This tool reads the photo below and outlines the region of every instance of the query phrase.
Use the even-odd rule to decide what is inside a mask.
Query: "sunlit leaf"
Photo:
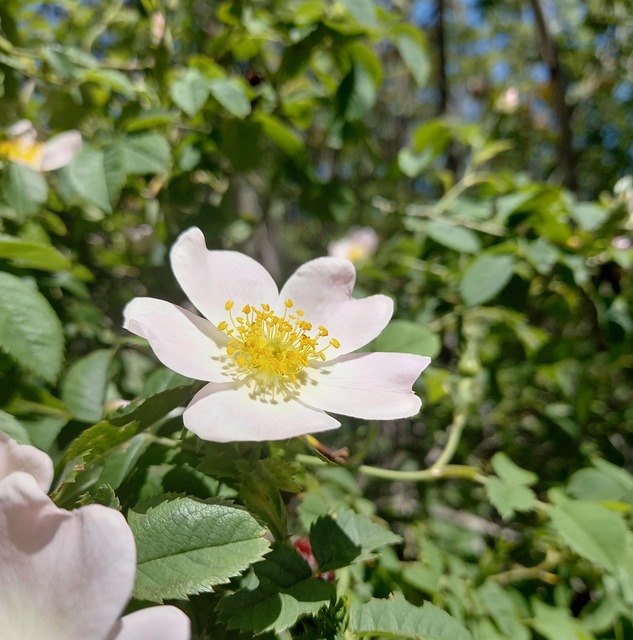
[[[490,300],[503,290],[513,275],[514,259],[511,255],[501,255],[481,254],[467,269],[460,283],[460,292],[466,303],[470,306],[482,304]]]
[[[31,281],[8,274],[0,271],[0,348],[10,355],[23,368],[34,375],[52,383],[59,374],[63,360],[64,337],[60,321],[48,302]]]
[[[108,350],[96,350],[75,362],[68,370],[62,384],[62,398],[67,405],[74,418],[84,422],[95,423],[103,418],[106,390],[109,379],[108,372],[112,358],[112,352]]]
[[[396,593],[392,598],[380,600],[376,599],[364,604],[355,603],[350,606],[348,632],[360,637],[367,636],[384,636],[413,638],[417,640],[470,640],[471,636],[469,632],[461,623],[444,611],[425,601],[421,607],[414,606],[407,601],[401,593]]]
[[[170,88],[170,95],[175,104],[186,113],[190,116],[195,115],[202,107],[205,103],[210,93],[210,85],[208,80],[201,72],[191,67],[174,80]]]
[[[627,545],[626,540],[627,530],[621,514],[594,503],[563,498],[559,493],[552,496],[555,503],[550,512],[551,521],[555,529],[567,544],[577,553],[588,560],[601,566],[612,572],[617,572],[621,561],[625,554]]]
[[[5,197],[8,203],[20,217],[30,216],[38,210],[40,204],[44,203],[47,198],[48,188],[45,180],[40,172],[19,163],[8,162],[3,187]]]
[[[265,531],[249,513],[239,508],[221,504],[208,504],[187,498],[182,498],[163,503],[143,514],[130,512],[129,523],[135,537],[137,546],[137,571],[133,597],[154,602],[161,602],[166,599],[186,599],[189,595],[213,591],[214,586],[226,583],[233,577],[238,575],[268,551],[269,543],[264,537]]]
[[[234,78],[220,78],[209,81],[208,85],[211,95],[229,112],[240,119],[246,117],[251,111],[251,104],[245,89],[241,82]]]

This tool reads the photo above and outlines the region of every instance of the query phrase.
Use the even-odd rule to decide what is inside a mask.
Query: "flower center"
[[[17,137],[17,138],[0,142],[0,157],[5,157],[12,161],[20,162],[35,169],[39,169],[43,153],[44,145],[38,143],[25,140],[23,138]]]
[[[259,385],[280,386],[285,387],[289,384],[297,383],[297,378],[303,369],[313,360],[326,360],[325,351],[331,347],[340,348],[338,340],[331,338],[323,348],[318,341],[328,336],[328,331],[323,325],[315,328],[303,318],[304,312],[298,309],[293,311],[294,303],[289,299],[284,303],[285,307],[283,316],[276,315],[266,303],[257,308],[249,304],[245,305],[242,310],[242,316],[234,317],[232,310],[234,305],[234,301],[226,301],[225,308],[229,314],[229,322],[223,320],[217,327],[230,338],[227,348],[227,352],[237,366],[249,376],[254,376]]]

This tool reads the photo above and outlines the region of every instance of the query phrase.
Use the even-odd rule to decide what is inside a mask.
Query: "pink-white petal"
[[[338,421],[322,411],[309,408],[294,399],[285,400],[280,396],[275,404],[250,397],[248,386],[239,383],[219,385],[211,383],[198,392],[184,412],[183,417],[185,426],[204,440],[220,442],[241,441],[260,441],[285,439],[300,435],[319,432],[336,428],[341,425]]]
[[[60,168],[69,164],[73,157],[82,148],[82,137],[78,130],[70,130],[55,136],[48,140],[44,146],[43,154],[40,167],[42,171],[50,171]]]
[[[100,505],[90,505],[71,512],[58,508],[41,490],[32,475],[16,471],[0,483],[0,622],[0,637],[4,640],[41,639],[52,640],[80,640],[105,638],[115,623],[131,594],[135,571],[135,543],[130,529],[122,515],[116,511]]]
[[[301,266],[289,279],[280,292],[278,310],[283,314],[283,304],[288,298],[294,302],[294,308],[304,311],[304,319],[316,326],[323,325],[329,332],[329,336],[320,340],[320,346],[325,346],[331,337],[341,342],[338,350],[330,349],[327,353],[328,359],[347,354],[365,345],[376,337],[388,323],[393,313],[393,301],[384,295],[376,295],[357,300],[352,298],[352,292],[355,281],[355,269],[349,261],[328,257],[324,257],[313,260]]]
[[[343,356],[330,363],[309,368],[309,383],[303,386],[300,393],[301,401],[312,407],[322,410],[365,419],[394,419],[412,416],[418,412],[422,401],[412,392],[412,386],[422,371],[430,362],[430,358],[410,354],[394,353],[368,353]]]
[[[38,484],[44,492],[48,491],[53,480],[54,470],[52,461],[48,455],[33,446],[18,444],[0,431],[0,482],[12,473],[20,470],[33,476]]]
[[[263,303],[273,306],[277,299],[278,291],[276,284],[264,267],[250,257],[234,251],[211,251],[207,250],[204,236],[199,228],[193,227],[179,236],[171,251],[171,265],[176,278],[188,298],[203,315],[216,325],[229,318],[224,304],[231,299],[235,304],[235,310],[239,312],[247,303],[258,307]]]
[[[106,640],[191,640],[190,620],[182,611],[175,607],[167,605],[153,607],[137,611],[122,618],[117,624]]]
[[[124,328],[141,337],[146,338],[157,357],[165,366],[185,376],[200,380],[222,382],[229,379],[224,369],[227,356],[225,346],[229,339],[207,320],[171,303],[153,298],[135,298],[124,308]]]

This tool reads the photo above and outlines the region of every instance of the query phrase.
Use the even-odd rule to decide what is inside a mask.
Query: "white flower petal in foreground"
[[[37,138],[37,133],[30,120],[20,120],[9,128],[7,140],[0,142],[0,157],[5,157],[11,161],[23,164],[38,171],[53,171],[69,164],[73,157],[82,148],[82,137],[78,131],[72,130],[55,135],[45,143],[38,143]]]
[[[28,445],[19,445],[0,431],[0,482],[11,474],[20,471],[28,473],[33,476],[43,491],[48,491],[54,476],[53,463],[49,456],[35,447]]]
[[[32,447],[19,446],[4,439],[0,442],[0,459],[10,464],[4,466],[0,480],[0,620],[0,639],[5,640],[133,640],[190,640],[189,619],[175,607],[153,607],[119,618],[131,595],[135,575],[136,553],[134,538],[126,521],[119,512],[101,505],[89,505],[73,511],[59,509],[46,494],[38,482],[44,480],[41,461],[29,451]],[[30,458],[36,464],[30,469],[20,470]]]
[[[394,419],[414,415],[420,408],[420,399],[412,393],[412,385],[431,360],[425,357],[396,353],[349,354],[374,339],[388,323],[393,311],[392,300],[380,294],[359,300],[351,298],[356,274],[352,262],[335,258],[320,258],[304,264],[290,278],[280,292],[267,271],[250,257],[233,251],[208,251],[201,230],[192,227],[178,238],[171,251],[172,269],[183,290],[205,318],[194,315],[173,304],[150,298],[135,298],[124,309],[124,327],[147,340],[161,362],[182,375],[209,382],[190,402],[183,415],[185,426],[205,440],[221,441],[283,439],[298,435],[324,431],[341,425],[325,411],[369,419]]]

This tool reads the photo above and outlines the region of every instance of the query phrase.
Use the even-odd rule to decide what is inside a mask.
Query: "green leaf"
[[[476,306],[488,301],[501,292],[512,277],[515,262],[513,257],[509,255],[497,255],[483,254],[474,260],[466,271],[460,283],[460,292],[467,305]]]
[[[518,619],[522,617],[515,604],[515,602],[509,592],[508,588],[501,586],[493,580],[488,579],[477,592],[482,599],[485,605],[496,624],[505,637],[514,640],[529,640],[531,636],[528,630]]]
[[[134,85],[123,72],[114,69],[95,68],[87,70],[84,74],[83,78],[85,82],[92,82],[103,88],[119,93],[129,99],[134,99],[136,96],[136,89]]]
[[[0,271],[0,348],[10,355],[20,366],[48,382],[54,382],[59,374],[63,360],[64,338],[61,323],[49,303],[31,282]]]
[[[481,250],[481,244],[476,233],[467,228],[453,224],[440,220],[431,220],[427,226],[427,233],[434,241],[448,248],[453,249],[459,252],[472,254],[477,253]]]
[[[434,357],[439,353],[441,346],[438,336],[421,324],[406,320],[392,320],[377,338],[373,341],[371,346],[373,351],[379,351],[405,353]]]
[[[268,457],[270,458],[261,459],[257,461],[257,473],[262,479],[262,481],[269,483],[281,490],[294,493],[301,491],[301,487],[294,478],[301,473],[301,468],[290,462],[277,458]]]
[[[113,353],[109,350],[97,350],[78,360],[69,368],[61,386],[61,397],[68,407],[73,417],[77,420],[90,423],[95,423],[102,419],[104,411],[104,403],[109,377],[108,373]]]
[[[354,562],[360,562],[371,558],[377,548],[389,544],[395,544],[400,542],[401,538],[385,527],[374,522],[367,517],[349,510],[342,510],[332,516],[328,515],[320,518],[312,525],[310,532],[310,539],[313,553],[317,561],[320,571],[326,571],[346,566]]]
[[[188,498],[180,498],[172,501],[163,503],[143,514],[129,513],[129,523],[137,543],[137,573],[133,596],[141,600],[161,602],[165,599],[185,599],[190,595],[205,592],[212,592],[214,586],[226,583],[262,557],[270,545],[264,537],[265,531],[249,513],[236,507],[220,504],[208,504]]]
[[[126,137],[123,141],[122,148],[122,158],[125,171],[128,175],[137,174],[151,174],[167,172],[170,166],[171,158],[171,150],[168,142],[163,136],[152,133]]]
[[[532,627],[541,635],[548,640],[592,640],[593,636],[583,629],[579,620],[572,618],[568,610],[549,606],[534,598],[532,604],[534,611],[534,617],[530,622]]]
[[[512,517],[516,511],[527,511],[533,508],[536,497],[534,493],[528,486],[537,482],[538,478],[534,473],[524,470],[514,464],[506,454],[500,452],[493,456],[492,463],[496,473],[499,477],[488,477],[485,486],[489,499],[505,520]]]
[[[370,70],[363,64],[355,61],[352,67],[340,84],[336,95],[337,109],[341,115],[347,120],[352,121],[361,119],[373,106],[377,97],[377,91],[373,76]]]
[[[123,427],[116,426],[104,420],[85,430],[74,440],[70,444],[64,453],[62,463],[68,467],[75,461],[80,460],[83,467],[93,460],[129,440],[139,432],[139,424],[135,422],[130,423]]]
[[[122,408],[108,415],[108,421],[114,425],[123,426],[135,421],[143,428],[147,428],[166,416],[169,412],[178,407],[187,404],[204,383],[196,382],[190,384],[167,388],[144,399],[137,400]]]
[[[217,608],[222,618],[233,628],[237,628],[244,632],[251,631],[259,632],[271,630],[279,632],[291,627],[301,616],[315,613],[329,602],[335,595],[335,590],[332,584],[313,577],[311,569],[295,549],[284,545],[277,545],[265,559],[254,566],[254,572],[259,584],[253,589],[243,588],[235,594],[221,600]]]
[[[520,249],[540,274],[545,275],[549,274],[559,257],[559,252],[556,247],[543,238],[538,238],[537,240],[528,242],[520,238],[518,245]]]
[[[577,223],[582,230],[589,232],[595,231],[603,225],[609,217],[611,210],[597,203],[585,202],[573,204],[570,212],[572,217]]]
[[[14,440],[19,444],[32,444],[27,431],[23,425],[12,415],[0,409],[0,431],[2,432]]]
[[[29,216],[37,212],[39,205],[46,201],[48,193],[48,188],[45,180],[41,173],[20,163],[8,162],[4,184],[4,194],[8,204],[14,209],[18,216],[23,217]]]
[[[70,268],[70,261],[51,245],[28,240],[23,240],[17,237],[0,234],[0,258],[10,260],[13,265],[17,267],[50,271],[64,270]]]
[[[421,30],[409,25],[404,24],[398,26],[395,37],[394,42],[402,58],[408,67],[418,86],[423,87],[427,85],[431,67],[425,38]]]
[[[516,465],[504,452],[497,452],[492,459],[492,464],[494,469],[498,476],[502,478],[506,482],[518,485],[526,485],[530,486],[534,484],[538,481],[538,476],[534,473],[523,469]]]
[[[267,114],[259,112],[254,119],[262,125],[263,132],[266,137],[289,156],[297,156],[303,150],[304,144],[300,136],[290,127],[277,117]]]
[[[528,511],[532,509],[536,498],[534,492],[524,485],[519,485],[507,482],[493,476],[488,478],[485,486],[488,497],[493,505],[504,519],[508,520],[514,515],[515,511]]]
[[[579,499],[594,501],[612,501],[631,500],[633,496],[633,477],[625,470],[603,460],[598,459],[594,461],[595,468],[582,469],[573,474],[567,487],[567,493]]]
[[[343,0],[342,4],[343,4],[349,13],[360,25],[371,28],[376,27],[378,24],[376,13],[376,8],[372,0]]]
[[[210,84],[207,78],[198,70],[194,68],[189,68],[177,78],[175,79],[170,88],[170,95],[175,104],[187,114],[191,116],[195,115],[202,107],[205,103],[210,93]]]
[[[627,529],[621,514],[594,503],[566,499],[561,494],[552,492],[552,499],[555,503],[550,512],[551,522],[560,535],[573,551],[590,561],[601,566],[614,573],[618,572],[621,561],[625,555],[627,546],[626,541]]]
[[[393,597],[385,600],[376,599],[364,604],[354,603],[350,606],[348,632],[358,636],[392,636],[412,638],[416,640],[470,640],[471,636],[468,630],[451,615],[428,602],[424,602],[422,607],[411,605],[401,593],[395,593]]]
[[[413,178],[419,176],[422,172],[433,160],[432,155],[426,152],[417,153],[408,147],[404,147],[399,150],[397,160],[399,169],[408,177]],[[409,217],[405,219],[405,226],[413,220],[415,225],[421,221],[416,218]]]
[[[107,213],[112,213],[112,208],[125,181],[125,176],[118,146],[113,144],[105,150],[98,150],[85,145],[73,158],[68,168],[68,175],[71,183],[76,192],[87,201],[93,203]]]
[[[208,84],[210,92],[217,102],[223,106],[230,113],[241,119],[245,118],[251,111],[251,104],[245,89],[241,82],[235,78],[219,78],[210,81]]]

